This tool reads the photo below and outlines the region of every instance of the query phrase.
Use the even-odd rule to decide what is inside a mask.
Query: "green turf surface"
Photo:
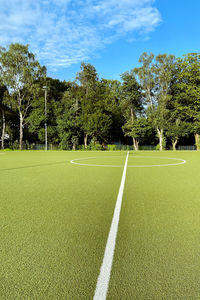
[[[166,152],[158,155],[165,157],[173,157],[182,158],[187,160],[187,164],[178,166],[155,168],[128,169],[125,188],[117,241],[115,252],[115,260],[113,266],[108,299],[150,299],[154,300],[159,299],[200,299],[200,270],[199,266],[200,256],[200,195],[199,191],[200,169],[200,154],[196,152],[180,152],[174,153]],[[159,153],[151,153],[152,156],[157,156]]]
[[[0,275],[0,299],[91,299],[94,292],[112,216],[121,178],[121,169],[116,170],[108,169],[92,169],[75,166],[69,163],[69,159],[89,155],[84,154],[61,152],[6,152],[5,155],[0,155],[0,188],[1,192],[0,199],[0,238],[1,242],[0,249],[1,254]]]
[[[122,174],[126,152],[36,152],[17,152],[0,152],[0,242],[1,261],[0,268],[0,299],[92,299],[103,257]],[[130,154],[115,253],[107,299],[199,299],[200,292],[200,270],[199,266],[200,256],[200,198],[199,194],[200,156],[198,152],[141,152]],[[136,168],[130,166],[141,165],[169,164],[178,162],[168,158],[186,159],[188,163],[176,166]],[[70,159],[83,164],[93,164],[93,166],[72,165]],[[108,166],[104,167],[94,166],[95,164]],[[113,164],[118,167],[108,167]]]

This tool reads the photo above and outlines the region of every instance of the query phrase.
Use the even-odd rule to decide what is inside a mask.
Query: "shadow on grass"
[[[62,164],[66,163],[67,165],[67,161],[63,161],[61,162],[50,163],[42,164],[32,165],[26,166],[22,166],[10,168],[0,169],[0,172],[8,171],[17,170],[24,169],[33,168],[42,167],[54,165]]]

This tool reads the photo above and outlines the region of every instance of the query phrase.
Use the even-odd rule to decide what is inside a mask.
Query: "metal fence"
[[[156,150],[156,146],[150,145],[139,145],[139,150],[148,150],[149,151]]]
[[[189,145],[190,146],[186,145],[184,146],[179,146],[178,145],[177,150],[196,150],[196,146],[194,144],[193,146]]]
[[[112,144],[109,144],[104,147],[96,149],[91,149],[88,147],[87,151],[94,150],[99,150],[118,151],[123,151],[134,150],[134,149],[133,145]],[[45,150],[45,144],[39,144],[33,143],[31,144],[27,143],[23,143],[23,150]],[[149,145],[139,145],[139,150],[143,151],[147,151],[160,150],[156,147],[158,146]],[[183,150],[192,151],[196,150],[196,146],[194,145],[179,145],[176,150]],[[5,143],[5,149],[18,150],[19,148],[19,144],[17,143]],[[48,144],[48,150],[61,150],[61,149],[60,145],[56,144]],[[77,150],[81,150],[84,151],[86,150],[83,145],[79,145],[78,147],[77,145]],[[172,151],[172,148],[168,149]]]
[[[31,144],[25,149],[30,150],[45,150],[45,144]],[[60,149],[59,145],[49,144],[47,146],[47,150],[60,150]]]
[[[37,144],[33,143],[31,144],[24,142],[23,145],[23,150],[45,150],[45,144]],[[15,143],[17,142],[13,143],[5,143],[4,146],[5,149],[18,150],[19,148],[19,143]],[[48,150],[60,150],[60,149],[59,145],[49,144],[48,145]]]

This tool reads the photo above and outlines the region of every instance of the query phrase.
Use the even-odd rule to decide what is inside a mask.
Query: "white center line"
[[[117,199],[113,216],[112,223],[110,229],[104,254],[104,256],[96,286],[95,294],[93,298],[95,300],[105,300],[106,298],[107,293],[109,284],[111,271],[115,248],[117,234],[120,215],[122,201],[126,175],[128,161],[129,153],[128,151],[126,158],[122,177],[118,195]]]

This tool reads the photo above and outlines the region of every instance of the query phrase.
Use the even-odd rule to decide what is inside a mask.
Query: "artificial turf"
[[[172,157],[186,159],[187,163],[182,165],[169,167],[128,169],[120,220],[118,236],[115,251],[115,258],[112,270],[108,299],[146,299],[157,300],[164,299],[168,300],[175,299],[200,299],[200,270],[199,266],[200,256],[200,195],[199,191],[200,169],[200,154],[197,152],[165,152],[163,153],[151,153],[151,156]],[[143,157],[150,154],[142,153]]]
[[[1,254],[0,275],[0,299],[93,299],[96,283],[103,257],[122,174],[126,152],[66,152],[14,151],[12,152],[0,152],[0,250]],[[175,163],[165,158],[179,158],[188,160],[186,164],[166,167],[128,168],[112,271],[107,299],[167,299],[199,299],[200,279],[199,261],[200,257],[200,199],[199,195],[200,157],[199,152],[138,152],[129,155],[129,166],[134,165],[162,164]],[[69,162],[73,159],[79,159],[79,163],[109,166],[105,167],[73,165]],[[108,167],[113,164],[118,167]]]
[[[121,178],[121,170],[103,169],[92,169],[88,167],[81,167],[70,164],[70,159],[88,155],[78,153],[62,152],[5,152],[5,155],[0,155],[0,238],[1,242],[0,247],[1,256],[0,273],[0,299],[91,299],[94,292],[103,254]]]

